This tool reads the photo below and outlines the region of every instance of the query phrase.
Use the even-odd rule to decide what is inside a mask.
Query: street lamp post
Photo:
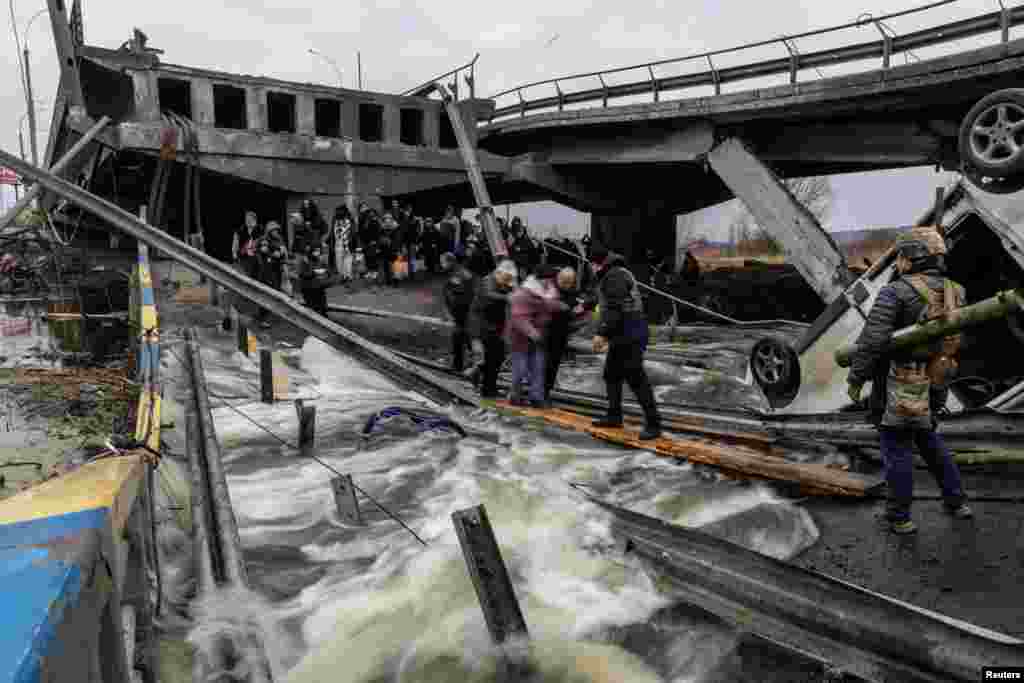
[[[28,117],[30,144],[33,166],[39,166],[38,153],[36,123],[35,108],[31,80],[29,61],[29,51],[26,46],[24,51],[25,71],[25,82],[28,113]]]
[[[333,59],[315,49],[309,48],[308,51],[311,54],[319,57],[328,63],[334,70],[337,76],[339,87],[344,87],[343,84],[342,72]]]
[[[48,12],[47,7],[38,11],[29,19],[23,32],[24,43],[23,58],[24,82],[29,130],[29,140],[33,166],[39,166],[38,153],[37,126],[35,104],[32,88],[30,62],[30,53],[28,45],[28,35],[34,21],[40,16]]]

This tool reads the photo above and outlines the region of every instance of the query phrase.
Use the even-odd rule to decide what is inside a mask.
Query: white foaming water
[[[770,523],[784,534],[740,524],[721,532],[735,541],[780,557],[792,556],[817,532],[809,518],[761,489],[716,486],[712,497],[693,468],[643,452],[618,450],[578,435],[534,428],[492,415],[448,411],[467,427],[496,434],[494,439],[420,434],[392,425],[367,440],[357,435],[369,415],[391,405],[412,405],[403,390],[316,341],[308,342],[300,359],[307,377],[299,392],[318,395],[318,456],[341,472],[353,474],[356,484],[406,522],[428,543],[428,548],[363,497],[360,502],[366,525],[354,528],[339,517],[328,482],[333,475],[315,463],[299,459],[252,424],[222,409],[216,412],[217,428],[225,445],[229,483],[250,570],[251,592],[269,597],[219,595],[206,598],[191,641],[207,649],[226,633],[242,649],[263,640],[277,681],[303,682],[340,681],[367,682],[496,681],[498,661],[450,519],[453,511],[485,505],[530,631],[529,659],[538,681],[698,681],[734,648],[734,634],[717,626],[693,620],[641,647],[621,634],[642,629],[669,604],[642,570],[609,551],[614,545],[606,515],[567,485],[578,480],[602,490],[601,496],[634,510],[687,525],[712,527],[761,509],[779,510]],[[260,425],[293,439],[296,415],[290,403],[271,406],[245,405]],[[229,354],[216,368],[230,383]]]

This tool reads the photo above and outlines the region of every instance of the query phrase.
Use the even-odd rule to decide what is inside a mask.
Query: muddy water
[[[569,481],[587,484],[595,494],[629,508],[681,524],[695,526],[779,558],[792,557],[817,539],[817,529],[805,512],[775,498],[767,489],[720,481],[713,474],[642,452],[621,450],[583,437],[481,412],[449,411],[471,434],[461,439],[441,432],[423,433],[397,419],[366,439],[360,433],[369,416],[389,406],[426,407],[418,398],[311,338],[302,348],[282,351],[290,368],[289,395],[316,401],[318,455],[333,468],[353,475],[357,485],[404,521],[428,544],[425,548],[407,531],[363,498],[364,527],[352,526],[338,515],[329,485],[332,473],[266,433],[264,428],[290,442],[296,441],[296,414],[290,401],[268,406],[257,403],[258,366],[232,349],[230,337],[210,331],[202,348],[210,390],[247,414],[259,427],[224,406],[214,412],[225,454],[228,478],[249,570],[251,594],[208,596],[194,615],[190,639],[202,648],[226,632],[242,647],[263,639],[276,680],[297,683],[328,681],[495,681],[497,661],[451,522],[452,511],[485,504],[532,635],[527,649],[538,681],[698,681],[730,664],[736,634],[700,618],[676,613],[645,572],[614,553],[608,518],[569,487]],[[595,368],[577,368],[584,382]]]

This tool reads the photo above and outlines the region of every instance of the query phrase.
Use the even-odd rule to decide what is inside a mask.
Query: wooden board
[[[195,286],[186,286],[182,285],[177,291],[175,295],[175,302],[179,304],[196,304],[207,305],[211,303],[211,288],[209,285]]]
[[[818,464],[794,463],[740,446],[724,446],[664,436],[655,440],[640,442],[637,431],[629,429],[603,429],[592,427],[592,419],[559,409],[543,410],[514,406],[505,401],[498,401],[494,403],[500,410],[543,420],[557,426],[589,434],[596,438],[628,447],[652,451],[662,455],[684,459],[690,462],[718,467],[726,474],[759,479],[789,482],[800,486],[802,492],[809,495],[863,497],[883,483],[881,478],[852,473],[834,467]]]

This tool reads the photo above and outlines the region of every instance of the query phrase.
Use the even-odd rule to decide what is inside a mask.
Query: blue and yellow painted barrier
[[[158,320],[147,246],[140,244],[132,291],[138,302],[132,307],[133,327],[138,335],[135,365],[137,376],[142,385],[137,412],[135,439],[153,451],[159,452],[161,399],[159,380],[160,361]]]
[[[70,472],[44,482],[0,502],[0,583],[3,587],[4,609],[0,618],[0,683],[31,683],[54,680],[87,683],[111,683],[132,680],[123,631],[124,607],[143,615],[149,612],[148,568],[152,554],[150,489],[145,485],[153,451],[160,452],[159,330],[147,250],[141,244],[133,280],[132,318],[139,335],[135,365],[142,388],[137,406],[136,441],[148,447],[94,460]]]

